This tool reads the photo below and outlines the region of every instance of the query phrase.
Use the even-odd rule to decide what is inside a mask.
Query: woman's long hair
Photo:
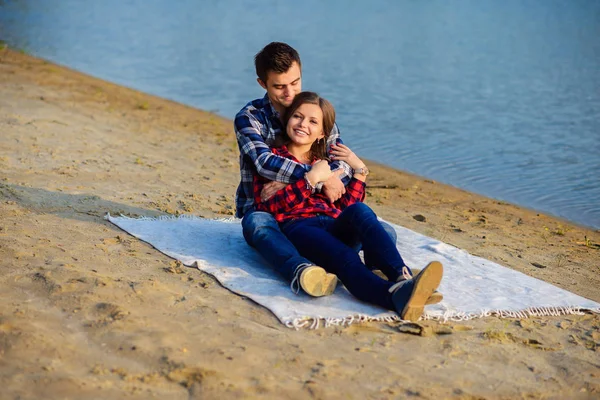
[[[275,142],[277,147],[283,144],[288,144],[291,140],[287,134],[287,126],[290,119],[296,110],[303,104],[312,104],[320,106],[323,116],[323,128],[324,137],[314,142],[311,147],[309,154],[311,160],[318,159],[328,160],[327,151],[327,141],[334,126],[335,122],[335,110],[331,103],[314,92],[305,91],[296,95],[291,105],[287,109],[284,115],[283,121],[284,125],[284,133],[280,141]]]

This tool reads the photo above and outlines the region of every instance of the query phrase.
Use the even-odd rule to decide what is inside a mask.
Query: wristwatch
[[[366,166],[355,170],[354,173],[359,174],[364,176],[368,176],[369,175],[369,171],[367,167]]]

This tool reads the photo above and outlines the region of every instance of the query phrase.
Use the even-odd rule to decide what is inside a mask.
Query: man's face
[[[267,77],[267,82],[257,79],[258,83],[265,89],[271,102],[277,111],[281,113],[288,107],[290,106],[296,94],[301,93],[301,68],[295,61],[285,73],[278,73],[273,71],[269,71]]]

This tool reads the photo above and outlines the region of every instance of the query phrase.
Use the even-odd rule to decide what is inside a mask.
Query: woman
[[[279,146],[272,149],[273,153],[312,166],[303,179],[280,190],[268,200],[261,200],[260,193],[267,180],[257,175],[254,179],[254,191],[257,210],[271,212],[280,225],[281,229],[302,255],[324,268],[327,272],[335,274],[355,297],[397,312],[402,319],[416,321],[422,314],[424,306],[441,281],[443,269],[439,262],[431,262],[415,278],[404,262],[395,245],[380,223],[372,210],[362,202],[365,195],[365,182],[368,170],[365,164],[347,147],[341,144],[334,146],[330,152],[335,159],[347,162],[355,172],[342,198],[332,204],[325,196],[315,191],[315,186],[329,178],[331,171],[327,162],[326,139],[335,122],[335,110],[329,102],[311,91],[298,94],[283,118],[287,136]],[[367,268],[350,245],[360,238],[366,256],[370,258],[371,267],[380,269],[389,280],[382,279]]]

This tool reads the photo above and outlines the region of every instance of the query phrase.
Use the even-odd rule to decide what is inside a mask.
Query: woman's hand
[[[329,179],[331,175],[331,171],[330,167],[327,162],[323,160],[319,160],[313,164],[310,171],[306,174],[306,178],[309,180],[310,184],[314,186],[319,182],[323,182]]]
[[[352,169],[357,170],[365,167],[365,164],[350,148],[343,144],[335,144],[331,146],[330,154],[333,160],[338,160],[345,161]]]

